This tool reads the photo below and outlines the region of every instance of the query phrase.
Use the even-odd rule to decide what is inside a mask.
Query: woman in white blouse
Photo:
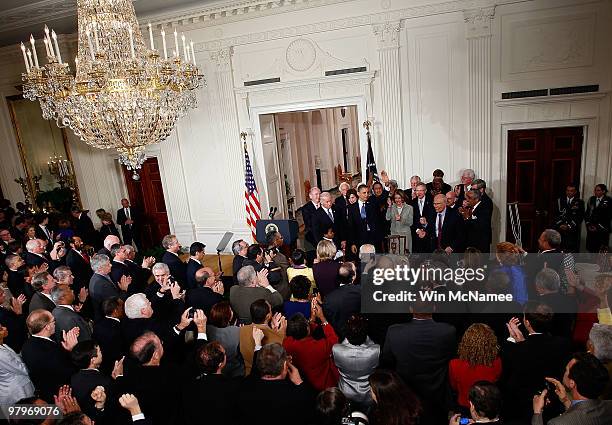
[[[406,248],[412,253],[412,246],[411,227],[413,223],[413,209],[411,205],[407,204],[405,193],[400,188],[394,192],[393,199],[394,200],[388,199],[388,206],[386,214],[386,220],[390,221],[390,234],[395,235],[406,236]],[[403,254],[403,249],[399,251]]]
[[[29,377],[27,368],[19,355],[10,347],[3,342],[8,335],[8,329],[0,324],[0,405],[11,405],[23,398],[30,397],[34,394],[34,386]]]

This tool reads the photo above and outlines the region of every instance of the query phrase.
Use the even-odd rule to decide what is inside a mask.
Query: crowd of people
[[[194,241],[186,253],[176,235],[166,235],[160,243],[165,252],[158,258],[137,256],[139,217],[126,199],[116,214],[123,230],[119,234],[109,213],[101,212],[103,228],[96,230],[84,211],[74,208],[71,222],[49,224],[48,217],[3,208],[0,223],[5,288],[0,293],[0,406],[58,405],[64,418],[10,418],[15,424],[199,424],[203,423],[336,425],[347,424],[406,425],[486,423],[507,424],[611,424],[612,318],[608,301],[612,293],[611,256],[606,256],[593,285],[587,286],[576,271],[571,252],[576,250],[575,232],[586,222],[587,246],[599,252],[609,236],[610,200],[600,184],[584,212],[571,184],[555,223],[538,238],[539,253],[528,256],[514,243],[502,242],[492,247],[491,218],[494,203],[486,194],[486,184],[467,169],[460,185],[451,189],[438,169],[428,185],[414,175],[409,190],[402,190],[383,172],[381,181],[356,187],[341,183],[336,200],[330,193],[311,189],[310,202],[301,208],[305,227],[306,249],[287,245],[279,232],[270,231],[262,243],[234,240],[231,280],[205,264],[206,246]],[[388,267],[372,254],[394,251],[389,235],[399,237],[400,253],[414,263],[419,254],[432,253],[428,268],[483,268],[487,275],[478,290],[488,293],[512,293],[513,305],[499,310],[494,303],[469,305],[459,312],[425,299],[412,302],[403,314],[362,314],[362,282],[373,267]],[[422,290],[452,291],[457,282],[425,278],[417,283]],[[448,254],[462,254],[461,264],[448,264]]]

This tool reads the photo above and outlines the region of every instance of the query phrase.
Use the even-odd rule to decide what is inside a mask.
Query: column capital
[[[231,47],[226,47],[219,50],[209,52],[210,58],[215,65],[222,71],[227,71],[231,70],[231,58],[233,54],[233,47],[229,46]]]
[[[490,7],[466,10],[464,12],[464,20],[466,24],[466,38],[491,37],[491,21],[494,17],[495,13],[495,6]]]
[[[386,22],[378,24],[374,24],[372,27],[375,37],[376,35],[379,50],[399,48],[399,38],[401,27],[401,21],[396,21],[392,22]]]

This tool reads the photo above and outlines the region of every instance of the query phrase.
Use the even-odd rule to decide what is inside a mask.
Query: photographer
[[[546,380],[554,385],[554,391],[559,400],[564,406],[566,410],[562,415],[548,421],[548,425],[557,425],[588,424],[597,425],[609,424],[612,417],[612,401],[598,399],[604,390],[609,379],[609,374],[604,366],[596,357],[589,353],[576,353],[566,366],[562,382],[548,376]],[[549,389],[544,389],[539,395],[535,395],[533,399],[533,412],[532,425],[543,425],[542,413],[545,407],[550,402]]]
[[[274,260],[277,254],[276,250],[274,248],[265,250],[258,244],[252,244],[247,251],[247,258],[243,263],[243,267],[248,266],[252,266],[258,274],[262,269],[266,269],[268,272],[267,278],[269,282],[276,290],[280,292],[284,299],[288,299],[289,295],[288,286],[282,285],[283,281],[281,270],[281,268]],[[281,291],[282,288],[285,292]]]

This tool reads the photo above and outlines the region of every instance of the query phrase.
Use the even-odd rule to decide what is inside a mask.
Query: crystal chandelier
[[[166,46],[166,32],[161,31],[163,49],[161,55],[155,48],[151,24],[148,24],[150,47],[144,43],[131,0],[78,0],[78,52],[75,61],[76,74],[72,74],[68,63],[63,61],[57,42],[57,35],[46,27],[43,41],[48,63],[40,67],[34,36],[30,37],[30,47],[20,44],[27,72],[22,75],[24,97],[30,100],[39,100],[43,118],[55,120],[59,127],[68,127],[87,144],[100,149],[116,149],[119,153],[119,162],[134,172],[135,177],[145,159],[145,146],[165,140],[172,130],[178,118],[197,105],[196,91],[202,79],[196,64],[193,42],[186,43],[182,34],[182,53],[179,47],[179,35],[174,31],[174,46]]]

